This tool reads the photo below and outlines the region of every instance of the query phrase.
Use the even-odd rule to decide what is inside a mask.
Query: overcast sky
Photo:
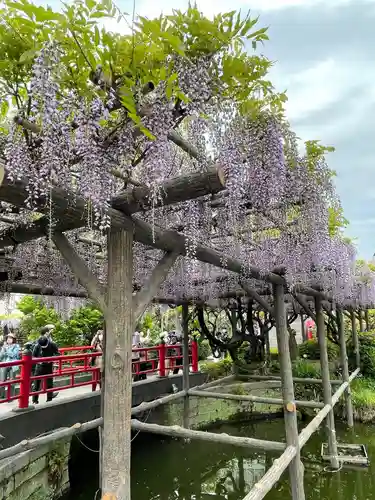
[[[287,90],[289,101],[287,105],[287,115],[300,139],[320,139],[323,144],[335,146],[336,152],[328,156],[329,164],[338,174],[336,183],[346,216],[350,221],[349,236],[356,237],[359,256],[370,259],[375,251],[375,180],[374,169],[375,153],[372,138],[375,128],[375,66],[372,54],[375,46],[375,0],[198,0],[198,6],[206,15],[238,9],[246,12],[250,7],[255,15],[260,14],[260,25],[269,27],[269,40],[262,51],[276,63],[272,72],[272,81],[279,90]],[[135,0],[136,13],[149,17],[170,12],[172,8],[185,8],[188,0]],[[117,0],[117,6],[127,13],[132,13],[133,2],[128,0]],[[38,3],[50,3],[55,9],[59,5],[58,0],[42,1]],[[121,30],[121,25],[112,25],[114,29]]]

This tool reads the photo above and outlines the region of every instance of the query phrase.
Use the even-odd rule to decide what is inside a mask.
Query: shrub
[[[375,332],[366,332],[358,335],[360,351],[361,371],[364,377],[375,378]],[[353,346],[352,341],[348,347],[348,355],[351,369],[355,367],[355,355]]]
[[[365,378],[356,378],[351,385],[352,400],[355,414],[355,418],[363,422],[373,421],[375,416],[375,382],[373,379]]]
[[[299,357],[305,357],[311,360],[320,360],[320,350],[318,342],[315,338],[310,340],[306,341],[299,345]],[[328,359],[331,361],[339,358],[340,353],[339,351],[339,347],[328,340],[327,347]]]
[[[201,364],[200,368],[203,373],[207,373],[208,377],[208,380],[214,380],[223,377],[232,373],[232,369],[233,363],[231,359],[228,357],[224,359],[217,362],[211,361],[206,362]]]
[[[211,353],[211,348],[209,344],[208,340],[198,340],[198,357],[199,361],[203,361],[206,360]]]
[[[321,374],[320,367],[318,363],[305,360],[296,360],[292,366],[293,376],[297,378],[312,378],[317,379],[321,378]],[[295,398],[298,400],[308,400],[321,401],[323,392],[322,384],[310,384],[302,383],[304,384],[296,383],[295,386]],[[308,413],[304,409],[304,413]]]
[[[321,372],[319,364],[303,360],[296,360],[292,366],[293,376],[299,378],[317,378],[317,379],[321,378]]]

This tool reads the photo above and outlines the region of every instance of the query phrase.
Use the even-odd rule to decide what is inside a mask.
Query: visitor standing
[[[51,330],[48,325],[41,330],[41,335],[35,345],[33,352],[33,358],[48,358],[54,356],[59,356],[59,352],[56,343],[51,340]],[[45,362],[41,361],[36,365],[35,376],[52,375],[53,371],[53,362],[49,361]],[[34,383],[34,392],[39,392],[40,390],[43,379],[37,379]],[[49,376],[46,380],[46,385],[47,389],[53,389],[53,378]],[[47,402],[50,402],[58,394],[51,391],[47,392]],[[40,395],[36,394],[33,397],[33,403],[38,404]]]
[[[20,345],[16,342],[16,338],[13,333],[9,332],[6,336],[5,341],[1,349],[0,354],[0,362],[10,362],[15,361],[20,359]],[[20,366],[11,366],[2,368],[0,374],[0,378],[1,382],[14,379],[19,375]],[[5,399],[5,387],[0,387],[0,399]],[[10,391],[11,397],[15,391],[15,384],[11,384]]]
[[[103,330],[99,330],[93,338],[91,344],[91,346],[94,351],[94,352],[98,352],[102,353],[102,355],[101,356],[97,356],[93,358],[93,366],[94,366],[99,369],[100,373],[102,370],[103,364],[103,348],[104,336],[104,332]],[[97,381],[93,382],[93,390],[95,390],[96,389]],[[101,386],[101,377],[99,377],[99,386]]]

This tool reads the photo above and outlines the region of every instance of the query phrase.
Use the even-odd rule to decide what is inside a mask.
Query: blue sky
[[[375,178],[374,174],[375,152],[372,140],[375,129],[375,67],[373,53],[375,42],[375,0],[247,0],[199,0],[197,5],[207,15],[239,9],[245,12],[250,8],[255,15],[260,14],[260,25],[269,27],[270,40],[262,51],[276,63],[272,71],[272,81],[279,90],[286,89],[288,94],[287,115],[295,131],[301,139],[320,139],[323,144],[335,146],[336,151],[328,157],[330,167],[337,172],[337,188],[345,213],[351,224],[347,231],[349,236],[356,237],[359,257],[371,258],[375,251]],[[170,12],[172,8],[185,8],[188,0],[136,0],[136,13],[150,17]],[[126,0],[117,0],[117,6],[127,12],[132,12],[133,3]],[[42,4],[48,3],[57,9],[60,3],[54,0],[49,2],[38,0]],[[118,31],[125,30],[126,26],[113,24],[111,28]]]

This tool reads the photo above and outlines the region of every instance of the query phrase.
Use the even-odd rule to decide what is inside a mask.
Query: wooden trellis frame
[[[280,477],[284,470],[289,466],[293,500],[304,500],[303,469],[300,458],[300,450],[327,415],[331,433],[333,422],[333,406],[345,392],[348,423],[352,424],[352,413],[349,386],[359,369],[349,376],[344,342],[342,311],[338,310],[341,339],[341,352],[343,368],[343,382],[333,396],[329,394],[330,383],[327,369],[321,320],[317,322],[322,350],[322,382],[325,389],[324,406],[310,424],[298,435],[296,406],[311,402],[295,402],[284,305],[286,282],[282,275],[275,272],[265,274],[255,267],[248,266],[209,247],[198,244],[195,250],[196,260],[232,271],[239,275],[270,283],[273,287],[274,307],[270,308],[258,293],[243,286],[243,294],[249,296],[275,315],[280,362],[286,435],[286,445],[247,438],[217,437],[189,429],[189,421],[184,420],[184,428],[152,426],[131,419],[134,412],[131,406],[131,335],[136,321],[154,297],[179,255],[186,255],[186,237],[179,232],[152,226],[131,214],[149,207],[149,191],[143,187],[136,187],[113,199],[108,214],[112,223],[107,237],[108,277],[106,290],[98,281],[64,235],[64,231],[80,228],[87,223],[87,200],[53,185],[50,195],[54,216],[57,220],[52,237],[54,243],[89,296],[101,306],[106,322],[104,401],[103,420],[98,419],[97,425],[105,424],[102,455],[102,499],[130,500],[130,433],[131,429],[212,440],[219,439],[223,442],[285,451],[244,500],[262,499]],[[203,173],[192,174],[167,181],[160,191],[164,193],[163,205],[172,204],[210,194],[216,194],[225,190],[225,177],[221,168],[214,166]],[[134,296],[132,280],[133,240],[164,251],[164,255],[153,271],[148,282]],[[11,227],[0,234],[0,250],[47,235],[50,229],[48,215],[30,224]],[[21,208],[28,197],[27,182],[21,179],[10,183],[5,167],[0,166],[0,199]],[[188,304],[182,299],[184,315],[184,348],[183,390],[173,398],[184,397],[186,416],[190,395],[203,396],[201,388],[189,389],[187,345],[187,316]],[[313,288],[296,286],[294,292],[314,297],[319,315],[319,300],[328,300],[323,293]],[[48,214],[51,205],[41,198],[37,209]],[[178,145],[191,155],[195,150],[181,139]],[[169,396],[146,406],[151,408],[172,400]],[[84,424],[69,431],[73,433],[85,428]],[[330,440],[330,453],[335,453],[334,443]],[[112,424],[116,429],[116,433],[108,432]],[[276,399],[270,404],[280,404],[280,399]],[[13,291],[17,289],[17,284],[13,284]],[[32,447],[39,443],[35,439]],[[120,452],[118,442],[122,443]]]

